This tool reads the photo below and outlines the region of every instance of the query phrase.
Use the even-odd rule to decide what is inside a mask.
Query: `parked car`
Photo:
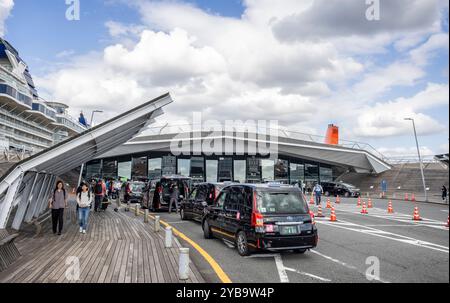
[[[323,188],[325,197],[326,196],[339,196],[337,195],[344,197],[356,197],[356,198],[360,196],[360,189],[359,189],[354,186],[353,185],[339,182],[322,182],[321,184]]]
[[[183,201],[184,198],[189,196],[191,183],[191,178],[186,177],[182,176],[175,175],[171,176],[164,176],[160,178],[154,179],[149,181],[146,186],[141,200],[141,205],[143,209],[147,208],[153,211],[163,210],[167,210],[170,202],[170,187],[173,183],[177,185],[180,193],[179,202]]]
[[[130,186],[131,190],[130,197],[129,199],[130,203],[141,203],[143,195],[143,191],[145,187],[146,184],[144,182],[138,181],[132,181],[131,183],[130,181]]]
[[[258,185],[250,184],[232,185],[224,187],[213,205],[208,207],[202,223],[204,237],[208,239],[216,237],[235,245],[239,254],[245,256],[259,250],[274,251],[292,250],[299,253],[304,253],[309,249],[316,247],[318,242],[318,234],[313,215],[310,211],[299,187],[280,185],[262,184]]]
[[[213,205],[216,198],[219,195],[220,191],[225,185],[224,183],[200,183],[193,187],[189,196],[181,202],[180,209],[180,215],[182,220],[187,220],[192,219],[201,222],[204,216],[207,207]]]

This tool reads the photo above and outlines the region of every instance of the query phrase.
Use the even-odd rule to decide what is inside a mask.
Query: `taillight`
[[[262,214],[255,212],[253,212],[252,215],[252,227],[264,227],[264,218]]]
[[[315,225],[316,224],[315,220],[315,216],[313,212],[314,211],[310,211],[309,213],[310,215],[312,224]]]

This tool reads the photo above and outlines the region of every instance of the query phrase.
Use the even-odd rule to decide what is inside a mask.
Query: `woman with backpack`
[[[62,181],[58,181],[49,202],[49,207],[51,210],[52,224],[53,234],[61,235],[63,227],[64,215],[64,209],[67,208],[67,195],[64,187],[64,183]]]
[[[79,222],[80,230],[79,228],[80,233],[86,234],[87,227],[89,215],[90,210],[93,198],[87,184],[83,183],[81,192],[77,195],[78,214]]]

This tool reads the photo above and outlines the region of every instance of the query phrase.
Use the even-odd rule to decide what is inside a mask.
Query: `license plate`
[[[294,235],[298,234],[298,227],[296,226],[282,226],[280,230],[280,234],[283,235]]]

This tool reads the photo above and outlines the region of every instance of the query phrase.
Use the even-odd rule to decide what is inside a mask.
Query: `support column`
[[[6,195],[1,205],[0,206],[0,229],[5,229],[11,209],[12,204],[15,198],[23,177],[23,173],[9,185]]]
[[[16,213],[12,224],[12,228],[16,230],[19,230],[24,218],[27,209],[38,178],[39,173],[33,173],[34,175],[33,180],[31,184],[31,186],[28,186],[25,191],[20,202]]]
[[[38,199],[42,192],[46,181],[48,176],[43,174],[39,174],[38,181],[30,198],[30,204],[27,210],[24,221],[28,223],[31,222],[31,221],[36,210],[38,205],[37,204]]]

